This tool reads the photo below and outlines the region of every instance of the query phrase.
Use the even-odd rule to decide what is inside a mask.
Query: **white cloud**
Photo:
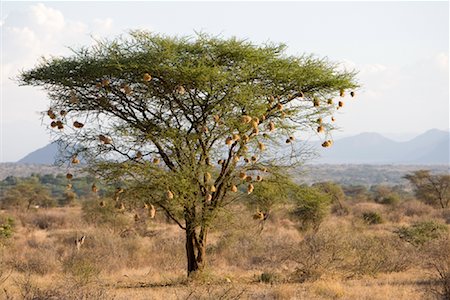
[[[55,9],[48,7],[41,3],[31,6],[31,13],[34,20],[39,26],[43,26],[48,30],[55,31],[59,31],[63,30],[65,26],[65,22],[63,14],[59,11]]]
[[[113,25],[113,21],[111,18],[101,19],[96,18],[93,22],[95,30],[96,31],[109,31],[111,30]]]

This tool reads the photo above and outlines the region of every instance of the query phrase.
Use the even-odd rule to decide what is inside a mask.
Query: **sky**
[[[198,31],[221,36],[225,38],[233,36],[249,40],[256,44],[268,42],[286,43],[288,54],[300,55],[305,53],[327,58],[340,64],[341,68],[354,69],[358,71],[357,79],[361,86],[355,98],[346,100],[344,108],[336,115],[338,130],[334,138],[366,132],[379,132],[399,141],[434,128],[449,130],[449,2],[416,2],[303,2],[299,1],[281,2],[213,2],[209,1],[197,2],[182,1],[158,2],[154,1],[128,2],[15,2],[1,1],[1,14],[0,18],[1,38],[0,162],[16,161],[32,151],[49,143],[51,138],[41,119],[40,112],[48,110],[49,100],[40,88],[19,86],[14,78],[23,70],[33,68],[41,57],[71,55],[70,49],[93,44],[96,38],[115,37],[134,29],[142,29],[169,35],[194,35]]]

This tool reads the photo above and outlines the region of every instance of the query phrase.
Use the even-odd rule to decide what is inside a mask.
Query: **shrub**
[[[279,275],[273,272],[264,272],[259,276],[259,280],[257,281],[264,283],[269,283],[271,284],[280,281]]]
[[[438,299],[450,300],[450,235],[445,236],[445,237],[431,241],[423,250],[423,252],[425,255],[424,264],[425,268],[430,271],[436,284],[431,286],[431,293],[437,296]]]
[[[87,200],[83,202],[82,208],[83,218],[87,223],[92,224],[98,226],[100,225],[112,228],[116,231],[121,230],[128,227],[131,223],[129,219],[122,213],[116,209],[111,201],[104,199],[102,200],[107,204],[103,207],[99,206],[100,199],[99,201],[93,200]]]
[[[317,229],[323,220],[329,212],[330,208],[331,200],[331,195],[320,192],[317,188],[305,187],[298,187],[298,188],[293,196],[296,206],[293,211],[292,214],[295,218],[299,220],[301,224],[300,228],[304,230],[311,229],[309,228]]]
[[[371,225],[379,224],[383,223],[383,219],[380,213],[378,212],[364,212],[362,215],[363,220],[368,224]]]
[[[0,244],[4,243],[2,242],[9,238],[13,235],[13,228],[15,223],[13,218],[12,217],[8,217],[4,220],[0,220]]]
[[[395,231],[400,238],[412,244],[417,246],[425,244],[425,243],[438,238],[448,231],[446,224],[441,224],[434,221],[423,221],[425,222],[420,222],[407,227],[404,226],[399,228]]]

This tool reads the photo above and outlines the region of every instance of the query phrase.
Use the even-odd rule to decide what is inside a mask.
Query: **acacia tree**
[[[403,176],[414,186],[416,197],[425,202],[426,203],[444,208],[449,207],[450,203],[450,175],[445,174],[441,174],[435,175],[431,174],[429,170],[419,170]]]
[[[294,144],[295,132],[312,130],[322,135],[323,147],[332,146],[329,131],[334,128],[329,121],[334,111],[344,105],[342,101],[335,103],[332,98],[344,96],[345,90],[357,88],[353,72],[339,71],[336,64],[311,56],[289,56],[285,54],[285,46],[270,44],[261,46],[233,38],[225,40],[201,34],[193,38],[186,37],[174,38],[134,30],[130,36],[99,42],[94,46],[77,50],[69,57],[56,57],[43,61],[33,69],[20,73],[19,84],[41,86],[47,91],[51,101],[48,113],[56,139],[61,140],[75,152],[69,154],[73,162],[78,162],[76,156],[80,151],[100,177],[127,182],[125,192],[115,197],[118,202],[123,194],[137,201],[144,201],[157,207],[185,231],[188,275],[205,267],[208,230],[219,209],[236,200],[239,195],[252,193],[261,179],[281,165],[286,166],[298,161]],[[273,151],[282,145],[288,147],[290,151]]]

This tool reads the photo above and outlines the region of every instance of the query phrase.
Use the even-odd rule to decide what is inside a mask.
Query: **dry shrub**
[[[338,282],[328,281],[317,281],[312,285],[312,289],[316,295],[326,299],[335,299],[342,298],[345,294],[345,290],[343,286]]]
[[[405,201],[399,204],[399,208],[398,209],[403,212],[404,215],[411,217],[415,216],[420,217],[422,217],[428,215],[432,213],[433,209],[432,207],[417,200],[408,200],[410,201]]]
[[[425,255],[425,267],[432,272],[432,274],[435,280],[435,284],[430,287],[432,293],[439,299],[450,300],[450,235],[446,235],[446,236],[440,239],[431,242],[422,250]]]
[[[317,231],[306,234],[304,239],[299,245],[294,253],[293,260],[298,263],[298,267],[294,273],[292,279],[300,282],[317,280],[325,275],[339,275],[348,278],[363,275],[374,275],[381,273],[404,271],[411,265],[410,255],[412,247],[400,241],[397,237],[392,235],[376,236],[363,231],[358,230],[345,223],[341,223],[337,225],[328,223]]]

